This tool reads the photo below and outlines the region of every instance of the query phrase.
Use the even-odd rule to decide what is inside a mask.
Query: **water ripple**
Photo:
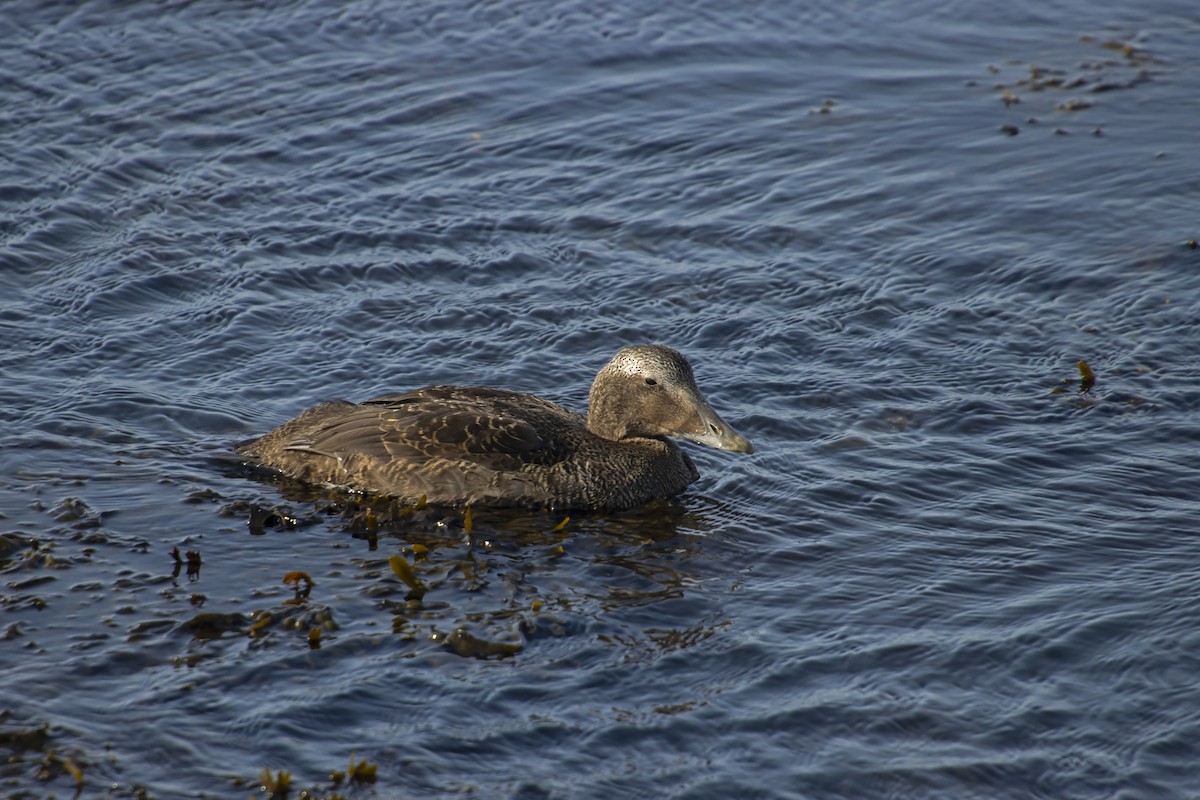
[[[1165,0],[1121,11],[1081,5],[939,3],[697,5],[417,3],[399,13],[375,3],[222,5],[169,3],[141,16],[111,4],[10,4],[1,27],[8,92],[0,196],[0,415],[0,570],[5,580],[4,725],[15,728],[3,787],[24,795],[74,791],[67,761],[83,768],[84,792],[189,796],[254,788],[263,769],[292,771],[294,785],[326,793],[353,753],[378,765],[382,794],[548,797],[1187,797],[1195,795],[1196,541],[1197,300],[1187,158],[1194,136],[1190,8]],[[687,352],[707,398],[757,446],[747,458],[689,447],[703,476],[683,497],[619,515],[535,515],[421,511],[249,476],[229,448],[315,403],[452,381],[532,391],[582,410],[594,372],[621,344],[662,340]],[[432,588],[417,604],[387,564],[397,554]],[[310,596],[281,581],[297,570],[311,576]],[[1084,392],[1078,361],[1096,375]]]

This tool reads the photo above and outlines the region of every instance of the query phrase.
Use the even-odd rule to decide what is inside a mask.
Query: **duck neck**
[[[599,391],[598,392],[594,384],[589,396],[587,419],[587,426],[590,432],[602,438],[617,441],[628,437],[630,433],[627,414],[622,413],[622,403],[619,397]]]
[[[614,441],[618,441],[627,437],[628,433],[627,426],[616,422],[613,417],[598,412],[590,406],[587,417],[587,427],[590,432],[602,438]]]

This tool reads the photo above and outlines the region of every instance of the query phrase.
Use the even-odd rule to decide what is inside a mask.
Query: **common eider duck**
[[[323,402],[237,450],[250,461],[306,483],[330,485],[412,501],[423,497],[432,504],[619,511],[680,493],[700,476],[690,458],[668,436],[724,450],[751,454],[753,445],[720,419],[698,391],[690,363],[676,350],[660,344],[624,347],[598,372],[590,389],[587,417],[534,395],[498,389],[442,385],[360,402]]]

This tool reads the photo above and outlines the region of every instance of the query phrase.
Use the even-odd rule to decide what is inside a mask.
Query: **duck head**
[[[723,421],[705,400],[696,385],[692,368],[684,356],[672,348],[661,345],[637,345],[621,349],[597,374],[589,393],[588,428],[597,435],[609,439],[677,437],[718,449],[747,453],[753,452],[752,444]]]

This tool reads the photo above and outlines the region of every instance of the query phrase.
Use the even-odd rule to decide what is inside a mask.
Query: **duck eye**
[[[653,386],[657,385],[657,381],[653,378],[645,378],[645,384],[649,386]]]

